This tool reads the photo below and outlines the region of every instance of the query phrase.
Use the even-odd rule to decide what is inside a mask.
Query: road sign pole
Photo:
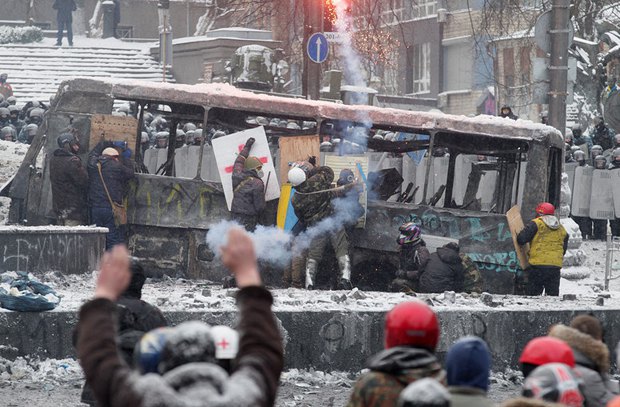
[[[302,77],[302,93],[309,99],[316,100],[320,99],[321,65],[311,61],[308,55],[305,55],[303,65],[304,71]],[[303,0],[304,20],[304,41],[303,46],[307,47],[311,36],[315,33],[321,31],[322,17],[322,11],[321,7],[316,7],[316,0]]]
[[[551,39],[551,63],[549,67],[550,81],[549,104],[549,124],[557,129],[564,135],[566,122],[566,105],[568,74],[568,58],[569,36],[570,31],[569,26],[569,14],[570,0],[553,0],[552,7],[551,23],[549,27],[549,32]]]

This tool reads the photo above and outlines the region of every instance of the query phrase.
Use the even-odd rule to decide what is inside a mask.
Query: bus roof
[[[531,140],[550,144],[561,148],[564,142],[561,133],[555,128],[525,120],[515,120],[485,115],[470,117],[431,112],[411,111],[360,105],[347,105],[324,101],[316,101],[265,94],[259,94],[239,89],[227,84],[203,84],[191,85],[107,79],[76,78],[62,82],[55,100],[64,93],[77,92],[99,93],[111,96],[116,99],[158,101],[163,104],[170,103],[197,105],[236,110],[274,117],[280,115],[308,119],[346,121],[356,123],[371,123],[375,127],[395,128],[416,130],[427,132],[434,130],[442,132],[485,135],[491,137]]]

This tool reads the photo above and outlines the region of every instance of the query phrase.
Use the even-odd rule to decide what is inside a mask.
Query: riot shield
[[[613,200],[614,206],[615,217],[620,219],[620,169],[614,169],[609,171],[612,175],[611,179],[612,179],[611,185],[612,185]]]
[[[581,217],[588,217],[590,212],[590,198],[592,187],[592,180],[593,168],[589,166],[584,167],[576,167],[573,185],[571,208],[571,215]]]
[[[594,170],[592,178],[592,192],[590,198],[590,218],[595,219],[615,219],[614,209],[612,183],[612,171],[606,170]]]
[[[572,192],[573,188],[574,181],[575,175],[575,171],[578,166],[578,163],[574,162],[570,162],[572,163],[565,163],[564,171],[565,171],[568,176],[568,184]]]

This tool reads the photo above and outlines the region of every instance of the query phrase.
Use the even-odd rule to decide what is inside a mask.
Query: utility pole
[[[551,42],[551,62],[549,68],[550,83],[549,100],[549,124],[557,129],[564,135],[566,122],[566,103],[568,79],[568,56],[570,15],[569,17],[570,0],[553,0],[552,5],[550,24],[549,31]]]
[[[305,51],[309,39],[311,35],[317,32],[322,32],[322,28],[323,8],[317,6],[317,0],[303,0],[304,23],[303,54],[302,94],[308,99],[317,100],[320,98],[321,72],[321,64],[310,61]]]

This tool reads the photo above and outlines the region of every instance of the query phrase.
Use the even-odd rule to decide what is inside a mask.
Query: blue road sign
[[[329,45],[326,37],[321,33],[314,33],[309,39],[307,45],[307,54],[310,60],[316,63],[320,63],[324,62],[327,58],[329,53]]]

